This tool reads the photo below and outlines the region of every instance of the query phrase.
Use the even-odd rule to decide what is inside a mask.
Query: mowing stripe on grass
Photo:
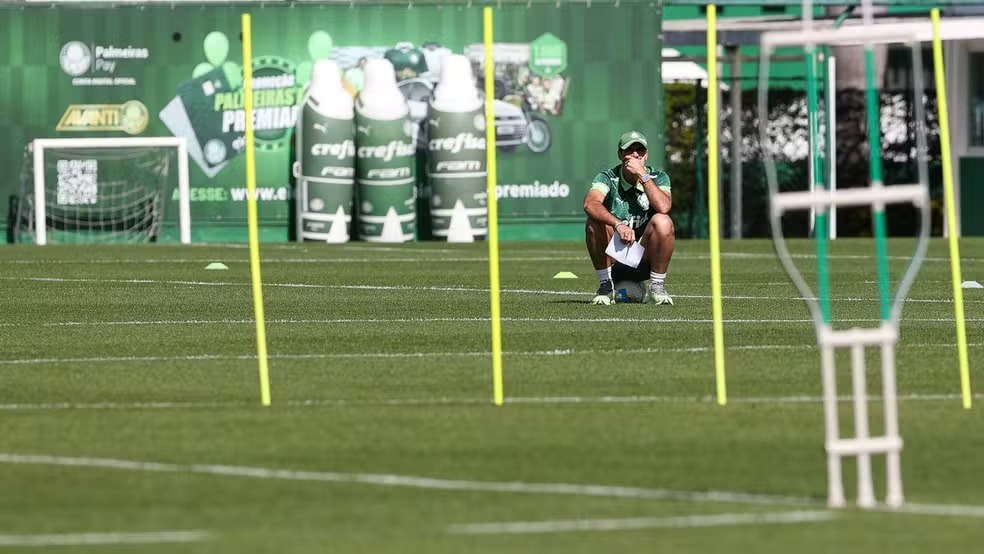
[[[461,524],[447,526],[447,532],[453,534],[485,534],[489,535],[613,531],[622,530],[695,528],[751,525],[809,523],[829,521],[835,517],[835,513],[831,511],[791,511],[787,512],[741,513],[661,517],[620,518],[616,519],[586,519],[543,521],[525,521]]]
[[[30,454],[0,453],[0,463],[27,465],[44,465],[97,468],[145,472],[210,475],[271,480],[363,484],[380,486],[453,491],[564,495],[575,496],[623,498],[759,505],[815,505],[819,500],[809,498],[722,491],[685,491],[651,488],[586,484],[509,482],[458,480],[390,474],[347,473],[204,464],[175,464],[107,458],[75,457]]]
[[[221,361],[234,360],[256,360],[256,354],[230,355],[206,354],[178,356],[111,356],[56,358],[28,358],[0,359],[0,366],[9,365],[39,365],[123,362]],[[393,353],[377,352],[329,353],[317,354],[269,354],[269,359],[292,360],[331,359],[394,359],[468,357],[483,357],[491,355],[488,351],[474,352],[397,352]],[[630,354],[678,354],[711,352],[713,348],[708,346],[661,348],[657,347],[598,350],[585,349],[581,350],[561,349],[542,351],[505,351],[502,355],[515,356],[556,356]],[[771,350],[778,351],[801,350],[813,350],[818,348],[813,344],[789,345],[768,344],[764,345],[742,345],[726,347],[728,351],[748,351]],[[954,344],[938,343],[918,344],[920,343],[898,343],[898,348],[917,348],[921,349],[938,348],[954,348]],[[967,347],[976,348],[983,347],[984,343],[970,343]]]
[[[159,532],[120,532],[98,533],[52,534],[34,535],[14,535],[0,534],[0,547],[33,547],[66,546],[144,544],[186,543],[203,541],[210,538],[210,533],[203,531],[161,531]]]
[[[294,283],[264,283],[263,287],[316,289],[330,289],[380,291],[421,291],[446,292],[488,293],[489,289],[477,287],[445,286],[369,285],[334,285]],[[60,283],[64,282],[105,284],[109,283],[196,286],[247,287],[252,285],[247,282],[222,282],[142,279],[103,279],[81,278],[31,277],[0,277],[0,280],[27,281]],[[500,293],[576,296],[584,297],[587,305],[590,293],[585,291],[564,291],[541,289],[514,289],[502,288]],[[805,297],[795,296],[724,295],[720,298],[727,300],[741,300],[784,301],[797,300],[802,301]],[[953,301],[950,297],[924,299],[908,298],[904,302],[951,304]],[[877,298],[855,297],[834,298],[833,301],[859,302],[874,302]],[[678,298],[701,299],[711,299],[711,295],[687,295],[673,294]],[[984,303],[984,300],[965,300],[967,304]]]
[[[255,408],[255,402],[220,401],[200,402],[178,402],[159,401],[155,402],[90,402],[14,403],[0,404],[0,411],[108,410],[175,409]],[[560,397],[508,397],[503,400],[507,404],[540,404],[544,405],[559,404],[670,404],[717,403],[716,397],[707,396],[701,397],[683,396],[679,397],[657,396],[604,396],[592,397],[564,396]],[[440,397],[434,398],[379,399],[375,400],[325,399],[284,400],[281,404],[291,407],[329,407],[421,406],[488,405],[487,398]],[[813,404],[822,402],[821,396],[799,396],[765,397],[732,397],[728,400],[736,404]],[[907,394],[896,396],[899,401],[948,401],[960,399],[963,395],[955,394]],[[846,403],[854,400],[849,396],[839,396],[838,401]],[[984,393],[974,394],[974,399],[984,399]],[[870,401],[880,401],[880,396],[870,395]]]

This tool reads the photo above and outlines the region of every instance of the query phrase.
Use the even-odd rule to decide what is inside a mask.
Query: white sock
[[[650,272],[650,278],[652,283],[661,285],[664,284],[666,277],[666,273],[662,273]]]
[[[600,283],[607,280],[611,281],[611,267],[609,267],[600,270],[596,270],[597,275]]]

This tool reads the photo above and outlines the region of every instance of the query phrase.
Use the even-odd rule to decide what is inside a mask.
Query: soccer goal
[[[27,147],[19,206],[14,224],[16,242],[34,242],[39,245],[51,243],[136,243],[157,241],[165,220],[165,209],[175,198],[178,203],[178,224],[181,243],[191,243],[189,184],[186,139],[173,137],[122,137],[116,138],[44,138],[33,140]]]

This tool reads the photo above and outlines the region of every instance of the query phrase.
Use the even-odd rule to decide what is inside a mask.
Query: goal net
[[[27,148],[17,211],[14,223],[14,241],[19,242],[34,242],[40,245],[51,243],[137,243],[158,241],[165,221],[165,208],[174,196],[178,198],[177,222],[181,243],[190,243],[190,215],[187,152],[185,139],[170,137],[35,139]],[[169,221],[176,218],[168,214]]]

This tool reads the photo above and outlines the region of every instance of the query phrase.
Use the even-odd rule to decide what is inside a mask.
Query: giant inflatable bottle
[[[488,220],[486,150],[484,104],[478,93],[470,62],[464,55],[453,55],[445,59],[441,68],[441,77],[430,104],[427,124],[428,140],[428,178],[431,186],[430,211],[434,236],[453,242],[468,242],[484,238],[487,234]]]
[[[416,239],[416,209],[415,205],[416,179],[416,127],[409,118],[409,109],[405,98],[397,86],[392,64],[386,59],[371,59],[366,62],[363,88],[355,100],[356,146],[356,172],[359,238],[373,242],[407,242]]]
[[[297,236],[299,241],[314,240],[335,243],[349,242],[355,181],[354,104],[352,97],[343,87],[339,69],[333,60],[320,60],[314,65],[311,80],[306,91],[296,127],[296,149],[298,161],[295,166],[295,175],[298,179],[297,210]]]

